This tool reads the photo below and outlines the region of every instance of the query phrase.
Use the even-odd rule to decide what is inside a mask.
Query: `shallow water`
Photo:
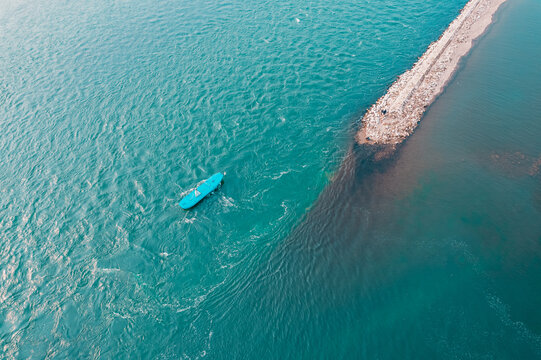
[[[5,1],[0,8],[0,211],[0,347],[7,358],[123,357],[162,358],[296,358],[537,357],[540,351],[539,274],[541,191],[535,164],[541,153],[540,105],[537,23],[541,11],[536,0],[512,0],[415,134],[391,161],[381,164],[366,163],[364,149],[349,150],[355,121],[446,27],[466,1],[369,1],[332,3],[139,1],[34,3]],[[223,187],[191,212],[184,212],[177,206],[182,194],[215,171],[227,171]],[[337,172],[344,157],[352,159],[346,172]]]

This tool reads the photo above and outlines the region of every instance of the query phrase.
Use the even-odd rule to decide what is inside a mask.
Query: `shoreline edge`
[[[358,144],[385,145],[390,145],[394,148],[412,134],[423,116],[426,108],[432,103],[443,90],[457,69],[460,60],[469,53],[473,45],[473,41],[482,35],[493,21],[493,16],[499,8],[506,0],[470,0],[442,34],[439,39],[431,44],[413,67],[398,77],[385,94],[370,107],[361,120],[361,126],[354,137]]]

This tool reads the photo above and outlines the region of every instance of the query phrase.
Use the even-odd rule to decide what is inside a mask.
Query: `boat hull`
[[[216,173],[209,178],[195,189],[183,198],[179,203],[180,207],[186,210],[191,208],[198,204],[204,198],[218,187],[221,183],[223,179],[223,173]]]

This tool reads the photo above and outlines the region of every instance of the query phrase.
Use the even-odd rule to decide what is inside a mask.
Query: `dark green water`
[[[430,108],[419,129],[388,163],[367,162],[366,149],[354,149],[334,182],[329,181],[349,151],[353,122],[439,35],[466,1],[255,2],[115,1],[66,2],[56,0],[45,4],[7,1],[0,8],[0,352],[4,358],[257,358],[482,359],[541,358],[541,183],[541,75],[541,4],[536,0],[510,0],[487,35],[482,38],[442,97]],[[224,187],[190,213],[176,206],[182,195],[205,176],[226,170]]]

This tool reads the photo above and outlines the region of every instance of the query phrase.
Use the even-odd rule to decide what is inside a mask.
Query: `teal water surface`
[[[349,148],[356,119],[442,32],[467,1],[414,0],[315,2],[261,1],[51,1],[46,3],[4,0],[0,12],[0,348],[5,358],[422,358],[531,358],[540,356],[541,316],[536,306],[540,303],[540,178],[534,167],[541,153],[539,114],[539,39],[535,35],[541,10],[536,0],[512,0],[446,92],[432,108],[419,130],[389,166],[362,179],[338,209],[319,199]],[[222,187],[192,211],[182,212],[177,202],[201,180],[219,171],[227,173]]]

